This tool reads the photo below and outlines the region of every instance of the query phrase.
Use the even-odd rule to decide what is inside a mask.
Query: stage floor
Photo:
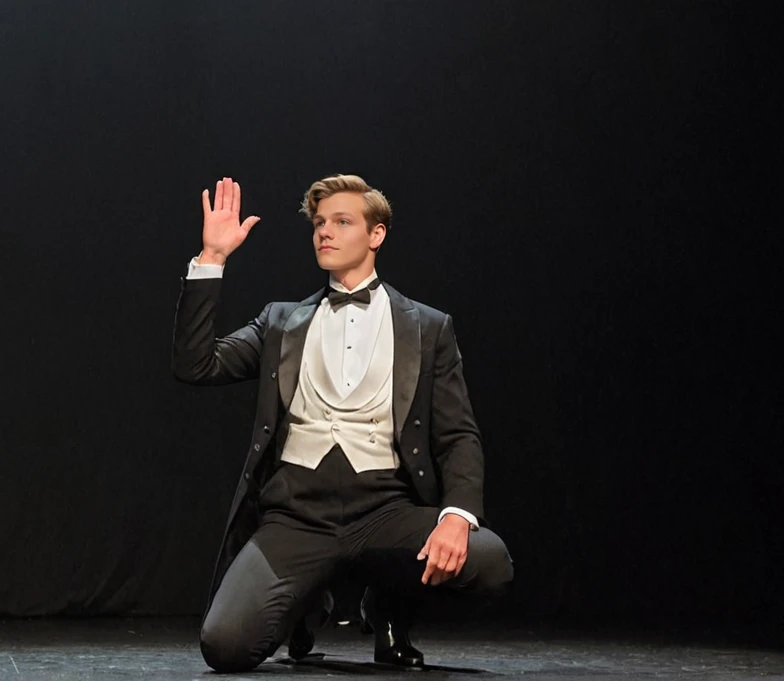
[[[494,627],[450,629],[425,626],[412,631],[412,640],[425,654],[428,671],[407,671],[384,668],[372,663],[372,637],[362,636],[354,625],[318,630],[315,652],[325,655],[292,665],[284,649],[252,673],[226,676],[235,679],[279,679],[372,676],[376,678],[422,675],[438,679],[526,676],[539,681],[585,679],[592,681],[630,679],[715,679],[727,681],[764,677],[784,679],[784,650],[756,645],[692,644],[666,642],[656,637],[614,635],[590,636]],[[42,681],[100,680],[104,681],[137,680],[183,681],[216,677],[203,662],[197,644],[198,619],[194,618],[102,618],[85,620],[0,620],[0,679]]]

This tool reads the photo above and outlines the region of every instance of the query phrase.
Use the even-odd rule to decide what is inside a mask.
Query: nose
[[[331,229],[332,229],[330,221],[325,221],[321,226],[317,228],[317,233],[320,239],[324,240],[323,239],[331,237]]]

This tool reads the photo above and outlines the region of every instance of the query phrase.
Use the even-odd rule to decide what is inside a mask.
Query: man
[[[335,577],[349,568],[370,586],[362,605],[366,623],[376,631],[376,661],[421,667],[424,658],[408,641],[406,603],[417,597],[416,590],[439,584],[474,591],[498,589],[512,580],[512,564],[502,540],[483,525],[483,452],[463,377],[461,360],[449,315],[410,300],[376,277],[375,258],[390,228],[391,208],[383,194],[355,175],[337,175],[314,183],[305,195],[302,210],[313,224],[313,244],[319,266],[330,273],[330,286],[299,303],[269,303],[251,323],[223,338],[215,339],[214,322],[224,264],[260,218],[252,216],[240,222],[241,187],[229,177],[218,182],[212,207],[207,189],[203,193],[203,251],[190,264],[178,304],[174,332],[173,371],[178,380],[200,385],[216,385],[252,379],[260,380],[257,414],[250,450],[233,500],[201,631],[201,647],[206,663],[218,672],[251,671],[289,638],[292,655],[301,656],[313,646],[303,622]]]

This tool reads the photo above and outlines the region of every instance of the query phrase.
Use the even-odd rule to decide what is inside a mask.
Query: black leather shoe
[[[377,663],[388,664],[405,667],[424,667],[424,655],[410,643],[406,618],[399,603],[394,612],[390,611],[383,612],[384,608],[379,608],[372,590],[368,588],[365,592],[360,607],[362,619],[360,630],[364,633],[375,632],[375,648],[374,659]]]
[[[291,658],[295,660],[300,660],[307,656],[313,648],[315,643],[315,636],[312,630],[308,628],[304,618],[298,621],[291,634],[289,640],[288,653]]]
[[[297,622],[289,637],[288,655],[295,660],[300,660],[307,656],[312,650],[315,644],[315,635],[312,628],[323,627],[329,620],[334,607],[334,599],[329,591],[324,591],[321,596],[321,601],[318,607]]]

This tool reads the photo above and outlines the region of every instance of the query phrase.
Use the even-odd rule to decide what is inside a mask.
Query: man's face
[[[319,201],[316,214],[313,218],[313,241],[318,263],[321,268],[330,271],[346,271],[360,268],[365,264],[374,262],[375,254],[371,249],[379,247],[385,235],[385,227],[375,225],[369,234],[366,220],[363,214],[365,203],[363,196],[357,193],[342,192]]]

